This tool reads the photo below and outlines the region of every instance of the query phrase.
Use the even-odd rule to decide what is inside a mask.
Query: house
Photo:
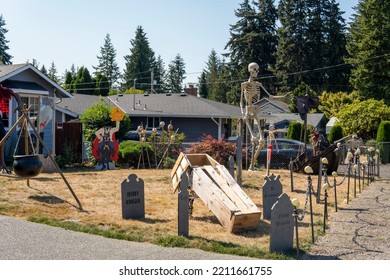
[[[19,94],[23,103],[30,107],[28,114],[29,118],[34,121],[37,130],[40,134],[49,150],[55,155],[55,124],[57,119],[56,114],[56,103],[63,99],[71,99],[72,95],[37,69],[32,64],[22,64],[6,65],[0,64],[0,83],[4,86]],[[18,113],[13,113],[16,107],[16,101],[12,98],[1,105],[3,123],[7,132],[18,119]],[[12,155],[16,145],[17,139],[17,130],[9,138],[6,143],[6,156]],[[42,109],[45,108],[47,120],[42,131],[37,123],[43,122],[42,117]]]
[[[59,105],[59,110],[63,115],[63,120],[79,117],[84,111],[94,104],[103,100],[109,106],[113,105],[117,107],[130,117],[132,126],[130,130],[136,130],[138,126],[142,123],[145,129],[159,128],[162,121],[166,124],[164,128],[166,131],[168,124],[172,123],[174,132],[178,129],[178,133],[184,133],[186,142],[199,142],[204,134],[209,134],[217,139],[226,138],[232,135],[232,120],[241,117],[241,112],[239,107],[226,104],[206,99],[183,93],[173,93],[171,94],[122,94],[105,97],[94,96],[79,94],[74,94],[74,100],[64,100]]]

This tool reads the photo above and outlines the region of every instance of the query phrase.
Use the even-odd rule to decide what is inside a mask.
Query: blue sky
[[[48,69],[53,61],[60,75],[73,64],[77,67],[84,66],[93,72],[92,66],[98,63],[97,58],[104,43],[105,35],[109,33],[117,55],[118,66],[123,70],[125,62],[123,57],[128,54],[131,47],[130,40],[134,38],[137,26],[142,26],[148,38],[151,47],[155,52],[156,56],[161,55],[166,65],[179,53],[186,63],[187,81],[197,83],[199,74],[203,69],[210,53],[213,48],[219,55],[224,52],[224,48],[230,36],[229,31],[230,25],[237,22],[234,12],[243,0],[114,0],[110,1],[88,0],[1,0],[0,11],[6,24],[8,45],[10,49],[8,53],[13,56],[13,64],[29,62],[34,58]],[[341,10],[346,12],[344,17],[348,20],[358,0],[339,0]]]

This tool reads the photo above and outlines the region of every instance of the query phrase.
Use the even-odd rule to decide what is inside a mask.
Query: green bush
[[[390,142],[390,121],[381,121],[378,128],[376,140],[378,142]]]
[[[291,121],[289,125],[287,135],[287,139],[292,139],[300,141],[301,139],[301,132],[303,128],[302,127],[302,123],[294,121]]]
[[[122,165],[128,165],[131,167],[137,167],[138,163],[141,153],[142,145],[138,142],[128,141],[124,141],[119,144],[118,159],[118,163]],[[146,150],[149,155],[149,158],[152,159],[153,151],[152,147],[148,144],[144,144],[143,146],[145,159],[145,163],[147,161],[147,157]]]
[[[341,125],[337,124],[330,129],[330,130],[328,138],[329,143],[333,143],[338,140],[343,138],[343,131]]]
[[[376,141],[379,145],[380,155],[380,157],[383,163],[389,163],[390,161],[390,121],[381,121],[378,128],[377,134]],[[381,144],[381,143],[385,143],[386,144]]]

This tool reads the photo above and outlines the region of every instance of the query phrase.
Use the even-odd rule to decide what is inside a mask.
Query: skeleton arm
[[[282,96],[279,96],[271,95],[260,82],[259,85],[264,91],[268,96],[269,98],[274,99],[280,99],[286,97],[290,95],[290,93],[288,93]]]

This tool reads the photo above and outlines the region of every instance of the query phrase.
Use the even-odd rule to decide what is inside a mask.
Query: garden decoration
[[[7,139],[20,124],[23,123],[23,129],[27,131],[28,125],[30,127],[40,143],[45,150],[48,156],[54,165],[57,171],[61,176],[77,203],[80,211],[84,211],[78,198],[64,175],[60,169],[57,163],[51,154],[49,149],[40,136],[37,130],[30,119],[28,118],[28,114],[29,108],[26,108],[26,106],[20,107],[20,103],[18,101],[18,109],[21,114],[17,121],[13,125],[0,141],[0,147],[3,148]],[[27,178],[27,183],[29,186],[29,178],[36,176],[41,172],[42,166],[37,154],[30,154],[30,152],[27,148],[29,144],[28,142],[29,138],[28,133],[24,133],[25,149],[25,155],[20,155],[19,158],[16,154],[14,157],[14,170],[17,175]],[[2,87],[1,94],[5,91],[20,100],[20,98],[18,94],[9,89]],[[19,140],[22,134],[20,133]],[[30,143],[32,147],[32,140]],[[15,150],[18,148],[17,146]]]
[[[252,150],[251,159],[249,170],[254,170],[254,164],[259,155],[261,150],[265,143],[261,126],[261,122],[272,117],[267,114],[262,115],[259,110],[256,104],[260,99],[260,90],[262,89],[269,97],[274,99],[286,97],[289,94],[282,96],[275,96],[270,94],[264,87],[261,83],[255,80],[259,72],[259,65],[253,62],[248,65],[248,70],[250,74],[248,81],[241,83],[241,91],[240,106],[243,120],[248,128],[251,139]],[[252,121],[254,123],[252,126]]]
[[[5,114],[9,115],[11,113],[9,109],[9,104],[6,103],[13,97],[15,98],[17,105],[17,107],[15,111],[17,110],[19,111],[19,115],[22,115],[23,108],[22,106],[22,102],[19,94],[6,87],[4,87],[0,82],[0,140],[4,139],[8,139],[4,136],[6,136],[6,131],[3,122],[3,118]],[[0,165],[1,171],[7,173],[11,173],[11,172],[8,168],[5,162],[4,155],[4,153],[5,141],[4,144],[0,145]]]
[[[146,131],[143,126],[143,125],[142,121],[141,124],[138,126],[137,131],[139,135],[139,138],[141,150],[138,162],[137,169],[141,168],[140,167],[141,159],[143,168],[145,168],[145,153],[147,158],[149,168],[151,168],[150,159],[148,149],[146,146]]]
[[[325,184],[326,183],[328,182],[327,173],[328,175],[328,166],[329,162],[327,158],[325,157],[319,159],[319,167],[318,180],[316,196],[316,202],[319,203],[321,198],[321,190],[322,182],[323,180]]]
[[[299,245],[299,236],[298,223],[298,219],[299,215],[298,212],[298,208],[300,204],[298,199],[296,198],[295,198],[291,200],[291,202],[294,207],[293,215],[295,224],[295,228],[296,246],[296,251],[297,257],[295,258],[299,259],[299,250],[300,252]]]
[[[169,142],[165,143],[164,135],[165,131],[164,130],[165,122],[161,121],[163,122],[160,122],[160,126],[162,130],[162,133],[160,138],[162,138],[162,143],[163,151],[164,151],[162,155],[158,165],[157,165],[156,169],[159,169],[161,165],[166,157],[170,147],[175,140],[176,140],[176,136],[179,130],[179,128],[176,129],[176,131],[173,131],[173,127],[172,122],[171,120],[170,123],[167,128],[168,128],[167,134],[168,136],[168,141]]]
[[[299,218],[300,221],[303,220],[306,212],[307,203],[309,202],[310,210],[310,219],[311,227],[312,239],[312,243],[314,243],[314,225],[313,218],[312,199],[312,191],[313,191],[311,174],[313,174],[313,170],[310,166],[306,166],[304,170],[306,174],[308,174],[307,180],[308,180],[305,203],[302,214]]]
[[[267,168],[266,166],[267,171],[266,173],[268,177],[269,175],[270,166],[272,155],[272,148],[273,150],[272,141],[276,140],[275,139],[274,133],[275,129],[275,126],[271,124],[269,127],[269,129],[267,139]],[[275,141],[277,152],[279,152],[279,150],[276,142]]]
[[[122,111],[115,107],[112,111],[110,115],[112,121],[115,121],[116,125],[115,127],[107,126],[101,128],[95,132],[96,137],[93,143],[92,153],[95,158],[98,162],[96,166],[96,170],[104,170],[115,169],[115,165],[111,162],[118,159],[118,144],[115,137],[115,132],[119,131],[120,123],[123,119],[124,115]]]

